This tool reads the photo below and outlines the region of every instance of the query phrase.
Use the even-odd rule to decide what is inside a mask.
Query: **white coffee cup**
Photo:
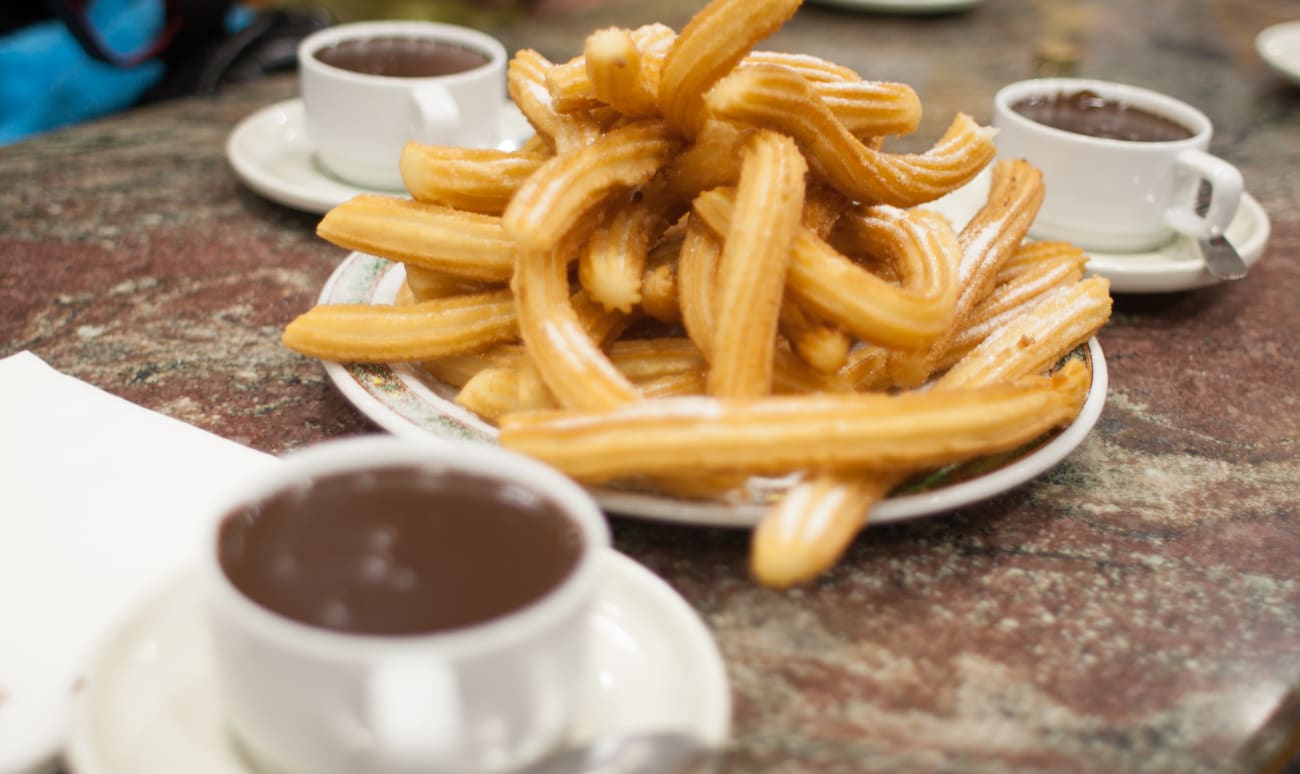
[[[282,466],[215,509],[200,565],[223,716],[234,741],[261,770],[289,774],[405,774],[409,772],[494,772],[511,770],[539,758],[562,742],[577,712],[590,607],[602,581],[610,537],[601,511],[583,489],[544,464],[492,446],[462,442],[422,442],[378,436],[327,442],[286,456]],[[249,508],[339,474],[395,469],[489,478],[505,489],[499,502],[516,503],[539,497],[549,502],[581,540],[575,566],[538,600],[484,622],[429,633],[365,634],[316,626],[278,613],[242,592],[221,565],[219,541],[232,539],[221,528],[235,512],[247,516]],[[439,507],[436,491],[429,508]]]
[[[500,141],[501,114],[505,98],[506,51],[498,40],[478,31],[447,24],[413,21],[377,21],[339,25],[322,30],[305,38],[298,47],[299,76],[308,138],[325,167],[340,178],[362,186],[394,190],[403,188],[398,164],[403,146],[409,139],[428,144],[494,148]],[[373,40],[377,38],[415,38],[463,47],[483,55],[487,62],[468,70],[441,75],[410,77],[365,74],[325,64],[315,54],[339,43]]]
[[[1097,80],[1044,78],[1017,82],[1001,88],[995,96],[993,125],[999,130],[995,141],[1001,158],[1024,158],[1042,171],[1047,194],[1030,234],[1036,238],[1068,240],[1086,249],[1111,252],[1134,252],[1158,248],[1179,234],[1201,239],[1222,235],[1235,215],[1243,187],[1241,173],[1227,162],[1208,153],[1212,132],[1211,121],[1200,111],[1167,95],[1134,86]],[[1168,141],[1135,141],[1093,137],[1041,124],[1013,110],[1013,105],[1032,97],[1048,98],[1088,90],[1101,97],[1171,121],[1189,130],[1190,138]],[[1210,205],[1203,216],[1195,211],[1198,190],[1203,180],[1211,187]]]

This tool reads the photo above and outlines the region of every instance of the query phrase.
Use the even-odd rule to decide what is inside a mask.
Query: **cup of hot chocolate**
[[[586,492],[557,472],[533,460],[487,445],[370,437],[329,442],[286,456],[281,467],[215,509],[200,565],[223,718],[234,742],[261,770],[293,774],[391,774],[432,771],[508,772],[540,757],[560,743],[576,714],[587,619],[602,577],[609,536],[603,516]]]
[[[397,190],[403,187],[398,165],[402,148],[409,139],[428,144],[494,148],[501,140],[500,130],[505,94],[506,50],[497,39],[473,29],[439,23],[401,20],[352,23],[330,27],[306,37],[298,46],[299,75],[307,135],[324,167],[347,182],[374,188]]]
[[[1158,248],[1179,234],[1201,239],[1222,235],[1235,215],[1243,186],[1241,174],[1233,165],[1208,153],[1213,128],[1208,116],[1190,105],[1160,93],[1129,85],[1096,80],[1043,78],[1017,82],[1001,88],[995,96],[993,125],[998,128],[996,143],[1000,157],[1025,159],[1042,170],[1047,194],[1030,234],[1036,238],[1068,240],[1086,249],[1110,252],[1135,252]],[[1204,184],[1209,188],[1209,206],[1201,213],[1197,196]]]

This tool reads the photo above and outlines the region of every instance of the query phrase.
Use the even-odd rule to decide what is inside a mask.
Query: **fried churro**
[[[695,136],[704,121],[704,93],[745,57],[754,44],[768,37],[795,14],[801,0],[712,0],[689,21],[674,41],[664,61],[660,81],[659,100],[663,116],[674,129],[689,138]]]
[[[969,181],[994,157],[993,130],[979,126],[969,116],[958,114],[940,140],[928,151],[918,154],[889,154],[865,145],[846,128],[803,78],[787,68],[768,66],[740,67],[718,83],[705,98],[710,112],[725,118],[780,131],[794,138],[806,154],[811,168],[845,195],[858,201],[908,207],[934,200]]]
[[[438,205],[378,195],[360,195],[328,211],[317,227],[317,235],[338,246],[437,270],[464,278],[498,282],[507,280],[512,276],[515,257],[515,241],[506,236],[499,218],[457,210]]]
[[[286,327],[282,337],[284,343],[296,352],[323,360],[377,363],[415,361],[474,351],[518,336],[518,324],[513,297],[508,290],[489,293],[466,295],[407,305],[386,307],[363,304],[318,305],[299,316]]]
[[[554,66],[548,59],[532,49],[524,49],[517,52],[509,63],[507,70],[507,88],[512,99],[534,130],[549,146],[562,153],[581,148],[593,141],[600,135],[601,126],[588,111],[561,113],[554,108],[547,85],[547,74]]]
[[[732,227],[726,233],[717,269],[714,326],[707,391],[714,396],[750,397],[768,394],[771,389],[774,345],[785,275],[791,256],[791,248],[800,230],[804,202],[806,163],[792,140],[776,133],[758,132],[746,143],[740,179],[735,195]]]
[[[585,216],[589,214],[613,191],[631,189],[647,182],[668,159],[675,146],[661,121],[638,121],[606,133],[589,145],[546,162],[519,190],[502,217],[502,226],[522,246],[543,250],[551,249]]]
[[[404,183],[413,198],[471,212],[495,215],[500,215],[521,184],[538,169],[546,159],[543,155],[522,151],[507,152],[496,150],[423,145],[412,141],[404,146],[399,165]]]
[[[1068,367],[1052,377],[1031,377],[1017,382],[973,389],[882,394],[817,395],[739,399],[690,398],[632,402],[604,411],[563,411],[508,415],[502,420],[501,445],[536,457],[581,480],[597,482],[635,475],[681,475],[696,472],[742,472],[754,474],[780,474],[798,470],[839,469],[892,470],[940,465],[978,455],[1013,448],[1076,416],[1088,388],[1088,369]]]
[[[806,308],[866,341],[911,349],[928,346],[951,324],[953,289],[951,279],[957,244],[946,221],[922,211],[905,212],[890,207],[890,224],[887,235],[896,241],[895,249],[909,254],[914,261],[930,267],[921,275],[931,281],[918,291],[890,284],[867,272],[805,228],[798,232],[788,273],[787,291]],[[721,190],[704,193],[696,200],[695,211],[720,232],[732,222],[729,196]]]

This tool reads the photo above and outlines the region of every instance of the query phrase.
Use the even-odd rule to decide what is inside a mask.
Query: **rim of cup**
[[[1151,89],[1124,83],[1097,79],[1075,78],[1038,78],[1014,82],[999,89],[994,98],[995,112],[999,121],[1011,123],[1021,128],[1040,131],[1048,135],[1083,143],[1118,148],[1138,148],[1156,146],[1201,145],[1207,142],[1212,131],[1212,122],[1202,111],[1181,100]],[[1139,141],[1097,137],[1056,128],[1040,123],[1013,110],[1011,105],[1025,98],[1033,96],[1050,96],[1084,90],[1096,91],[1102,98],[1121,102],[1179,124],[1193,133],[1191,137],[1175,140]]]
[[[466,441],[405,439],[388,436],[363,436],[323,442],[285,455],[277,468],[257,478],[210,512],[200,562],[211,604],[220,605],[248,620],[263,634],[301,651],[349,661],[364,659],[376,653],[434,649],[448,658],[491,651],[523,641],[569,615],[590,597],[591,590],[599,585],[610,544],[609,530],[602,511],[587,492],[564,475],[534,459],[500,448]],[[464,473],[527,489],[550,500],[581,530],[584,548],[572,569],[558,584],[524,606],[494,618],[465,627],[414,634],[371,634],[334,630],[295,620],[264,607],[241,592],[224,572],[218,556],[219,535],[224,518],[240,508],[321,477],[390,467],[410,467]]]
[[[446,84],[479,77],[485,69],[505,66],[506,54],[503,44],[492,36],[477,30],[445,23],[413,20],[381,20],[336,25],[322,29],[304,38],[297,47],[297,57],[300,68],[318,71],[343,80],[372,85],[399,83],[408,85],[422,81],[435,81]],[[397,37],[430,38],[471,48],[487,56],[487,61],[480,65],[460,72],[427,76],[393,76],[361,73],[333,66],[318,59],[314,54],[321,49],[346,41],[375,39],[379,37]]]

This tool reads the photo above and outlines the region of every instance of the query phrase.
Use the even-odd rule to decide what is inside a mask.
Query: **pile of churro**
[[[1074,420],[1092,382],[1087,358],[1068,357],[1107,321],[1111,303],[1105,279],[1084,277],[1084,255],[1070,244],[1024,241],[1044,194],[1039,172],[1024,161],[994,161],[992,130],[959,113],[933,146],[921,153],[890,153],[885,138],[912,132],[920,122],[921,100],[907,85],[866,80],[852,70],[814,56],[753,50],[796,13],[800,0],[712,0],[679,33],[661,24],[596,31],[573,60],[554,64],[533,50],[518,51],[508,66],[508,91],[536,132],[517,152],[408,144],[399,163],[410,197],[360,196],[326,213],[318,233],[333,244],[403,263],[406,278],[394,305],[320,305],[289,324],[283,340],[297,352],[332,361],[418,363],[435,378],[458,389],[457,402],[500,427],[500,444],[541,459],[584,483],[645,488],[679,497],[734,499],[760,478],[783,477],[793,482],[755,528],[750,565],[758,581],[777,588],[808,581],[833,565],[883,497],[920,471],[1016,449]],[[990,164],[990,189],[982,209],[960,231],[924,205],[966,184]]]

